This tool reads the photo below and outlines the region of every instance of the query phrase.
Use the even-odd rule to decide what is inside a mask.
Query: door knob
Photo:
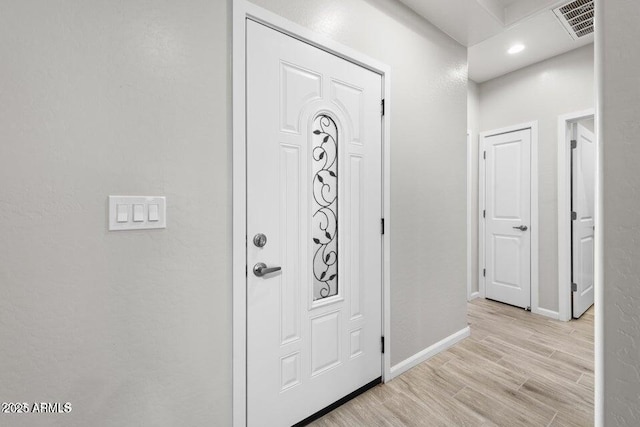
[[[521,225],[516,227],[515,226],[512,228],[516,229],[519,229],[521,231],[525,231],[529,228],[525,225]]]
[[[266,274],[278,271],[282,270],[281,269],[281,267],[267,267],[267,265],[261,262],[254,265],[253,270],[254,274],[258,277],[262,277]]]

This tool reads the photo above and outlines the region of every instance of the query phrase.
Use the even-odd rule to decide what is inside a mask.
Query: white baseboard
[[[471,301],[480,297],[480,292],[478,291],[474,291],[476,292],[472,292],[468,298],[468,301]]]
[[[538,307],[539,308],[534,308],[532,309],[532,313],[548,317],[557,320],[561,319],[558,312]]]
[[[449,348],[470,335],[470,328],[468,326],[453,334],[426,348],[414,355],[395,365],[390,368],[390,377],[384,381],[390,380],[407,371],[417,365],[425,361],[439,353]]]

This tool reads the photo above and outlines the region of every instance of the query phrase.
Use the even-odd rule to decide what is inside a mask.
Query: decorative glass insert
[[[314,247],[313,268],[314,281],[313,288],[313,301],[337,295],[338,291],[338,213],[337,209],[338,199],[338,132],[337,125],[331,117],[323,114],[315,118],[313,123],[312,148],[313,197],[312,209],[313,213],[312,222],[312,234]]]

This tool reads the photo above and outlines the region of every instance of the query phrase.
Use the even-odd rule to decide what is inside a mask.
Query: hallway
[[[593,337],[594,311],[592,306],[578,321],[563,322],[551,320],[510,306],[487,300],[477,299],[468,304],[468,319],[471,329],[471,336],[459,344],[416,367],[385,385],[380,385],[337,409],[315,422],[312,426],[582,426],[593,426],[594,377],[593,372],[594,362]]]

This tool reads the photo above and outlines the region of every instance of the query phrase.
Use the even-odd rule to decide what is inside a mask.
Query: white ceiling
[[[575,42],[569,35],[555,16],[552,9],[569,1],[547,0],[400,0],[460,43],[468,47],[469,78],[480,83],[593,42],[593,35],[587,36]],[[510,55],[505,51],[516,42],[526,45],[525,50],[515,55]]]
[[[514,27],[473,46],[468,48],[469,78],[474,81],[480,83],[574,49],[593,42],[593,35],[584,37],[576,41],[569,36],[552,11],[546,11],[531,18]],[[520,43],[526,46],[525,50],[515,55],[508,55],[507,50],[516,43]]]

